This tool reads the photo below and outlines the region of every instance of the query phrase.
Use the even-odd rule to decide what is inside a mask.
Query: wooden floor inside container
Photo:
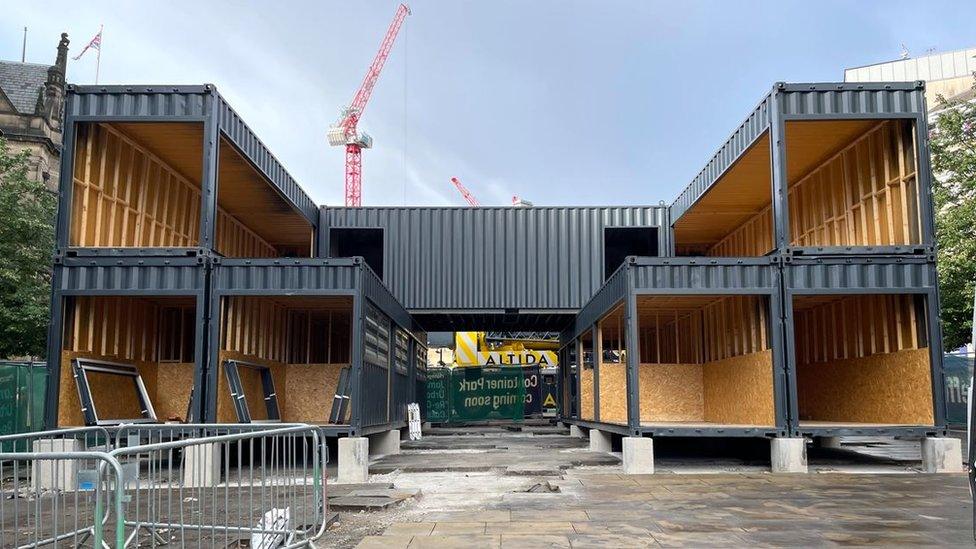
[[[852,422],[821,421],[800,420],[799,427],[835,428],[880,428],[903,427],[915,427],[920,424],[896,423],[874,423]]]
[[[771,425],[743,424],[735,424],[712,422],[691,422],[693,421],[683,422],[680,421],[676,422],[642,422],[641,427],[670,428],[724,428],[763,429],[775,429],[775,426]]]

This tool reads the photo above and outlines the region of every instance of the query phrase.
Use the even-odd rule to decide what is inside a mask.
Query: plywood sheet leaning
[[[639,370],[639,396],[640,418],[642,423],[704,421],[704,398],[702,366],[698,364],[641,364]]]
[[[628,420],[627,402],[626,364],[622,362],[612,363],[603,362],[600,366],[600,422],[626,424]]]
[[[189,402],[193,388],[195,363],[159,363],[157,369],[157,398],[152,401],[158,417],[162,422],[175,419],[186,421]]]
[[[287,364],[286,369],[286,379],[284,390],[287,395],[287,405],[282,408],[283,422],[301,422],[317,424],[329,424],[329,417],[341,369],[349,364]]]
[[[771,350],[767,350],[706,363],[703,366],[704,410],[704,419],[709,422],[730,425],[742,425],[775,426],[774,382]]]

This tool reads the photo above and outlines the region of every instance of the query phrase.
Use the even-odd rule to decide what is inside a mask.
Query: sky
[[[415,0],[359,126],[374,137],[374,148],[363,152],[363,205],[465,205],[449,178],[457,176],[484,205],[509,205],[513,194],[541,205],[644,205],[673,200],[775,82],[842,81],[844,68],[897,59],[904,45],[914,55],[976,46],[976,2],[904,1],[619,1]],[[0,59],[20,60],[24,26],[28,26],[27,61],[53,64],[60,32],[68,32],[74,57],[104,24],[99,84],[214,84],[317,204],[343,204],[344,150],[327,146],[326,132],[355,94],[397,7],[397,2],[281,1],[92,1],[17,2],[6,5],[0,32]],[[82,84],[95,82],[95,54],[68,63],[68,82]]]

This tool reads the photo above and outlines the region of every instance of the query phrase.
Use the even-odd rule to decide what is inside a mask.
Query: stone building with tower
[[[57,190],[59,173],[59,161],[62,143],[63,108],[65,92],[66,63],[69,41],[66,33],[62,33],[57,49],[56,62],[52,65],[11,61],[0,61],[0,135],[6,139],[14,152],[29,150],[31,158],[31,176],[45,183],[51,190]]]

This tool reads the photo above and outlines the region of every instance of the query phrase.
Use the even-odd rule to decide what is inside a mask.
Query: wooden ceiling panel
[[[877,120],[831,120],[827,121],[787,121],[785,134],[787,175],[790,186],[801,179],[825,161],[857,138],[884,121]]]
[[[761,212],[771,201],[771,172],[769,135],[768,130],[721,176],[708,192],[697,201],[680,219],[674,226],[676,243],[682,246],[715,243],[749,219]]]
[[[110,125],[147,149],[170,167],[179,173],[198,188],[202,179],[203,153],[203,124],[192,122],[170,123],[153,123],[137,122],[135,123],[116,123]]]

